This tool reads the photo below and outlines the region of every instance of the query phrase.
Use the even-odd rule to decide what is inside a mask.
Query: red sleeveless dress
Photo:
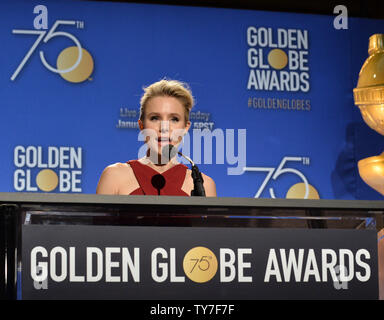
[[[174,166],[169,169],[161,174],[152,168],[146,165],[141,163],[137,160],[132,160],[127,162],[131,167],[138,182],[140,187],[129,194],[132,195],[158,195],[181,196],[190,196],[181,189],[184,182],[187,170],[187,166],[180,164]],[[153,181],[157,181],[160,180],[160,184],[155,182]]]

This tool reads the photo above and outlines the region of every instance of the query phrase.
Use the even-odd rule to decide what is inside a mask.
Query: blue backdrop
[[[206,128],[215,136],[223,134],[223,140],[213,138],[213,163],[208,163],[203,143],[199,150],[190,149],[190,156],[198,159],[201,150],[200,169],[215,180],[219,196],[246,197],[286,197],[289,190],[299,197],[306,195],[297,183],[308,182],[309,197],[335,199],[382,199],[381,195],[364,184],[357,171],[357,160],[382,153],[384,138],[367,127],[353,101],[352,89],[356,86],[359,71],[368,54],[368,37],[375,33],[384,33],[384,21],[349,18],[347,30],[336,30],[333,25],[334,16],[328,16],[179,6],[79,1],[18,1],[3,1],[0,5],[0,68],[1,126],[0,191],[63,192],[94,193],[102,170],[110,164],[136,158],[141,145],[135,125],[143,87],[163,78],[177,79],[189,83],[197,102],[193,110],[191,134],[193,143],[192,129]],[[64,50],[78,44],[89,53],[88,59],[83,55],[78,68],[66,78],[44,66],[41,54],[52,69],[64,69],[57,66],[58,60],[69,61],[71,55]],[[19,66],[20,72],[11,79]]]

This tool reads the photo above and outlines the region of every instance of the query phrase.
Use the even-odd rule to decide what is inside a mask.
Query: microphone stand
[[[178,152],[179,155],[183,157],[191,163],[192,167],[191,169],[192,171],[191,175],[193,180],[194,185],[194,189],[191,192],[191,196],[206,196],[204,185],[203,186],[204,181],[201,173],[198,168],[190,158],[184,155],[180,152]]]

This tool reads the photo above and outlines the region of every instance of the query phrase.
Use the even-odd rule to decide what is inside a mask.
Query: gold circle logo
[[[92,57],[86,49],[82,48],[82,56],[81,60],[79,64],[76,68],[69,72],[59,74],[67,81],[77,83],[82,82],[88,79],[92,73],[94,68],[94,62]],[[71,68],[77,61],[79,52],[77,46],[73,46],[65,49],[60,53],[57,59],[57,67],[59,70],[63,70]]]
[[[290,187],[286,195],[287,200],[288,199],[303,199],[305,195],[306,191],[305,184],[303,183],[298,183]],[[306,199],[320,199],[318,192],[312,185],[308,184],[309,191],[308,194],[308,198]]]
[[[287,55],[283,50],[279,49],[274,49],[270,51],[268,55],[268,61],[271,66],[275,69],[279,69],[278,70],[282,69],[286,66],[288,62],[288,58]]]
[[[39,172],[36,178],[36,183],[39,188],[43,191],[48,192],[52,191],[57,187],[58,183],[58,177],[56,173],[53,170],[49,169],[44,169]]]
[[[215,275],[217,271],[218,267],[218,262],[216,257],[214,253],[210,249],[203,247],[195,247],[188,251],[184,257],[183,264],[183,268],[186,275],[189,279],[193,281],[198,283],[202,283],[210,281]]]

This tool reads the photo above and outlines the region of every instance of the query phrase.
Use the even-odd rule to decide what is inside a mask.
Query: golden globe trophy
[[[353,91],[355,104],[359,107],[362,116],[366,124],[371,128],[384,136],[384,34],[374,34],[369,39],[369,47],[368,52],[369,56],[363,65],[360,71],[357,86]],[[378,192],[384,195],[384,152],[379,155],[359,160],[358,165],[359,173],[364,182]]]

